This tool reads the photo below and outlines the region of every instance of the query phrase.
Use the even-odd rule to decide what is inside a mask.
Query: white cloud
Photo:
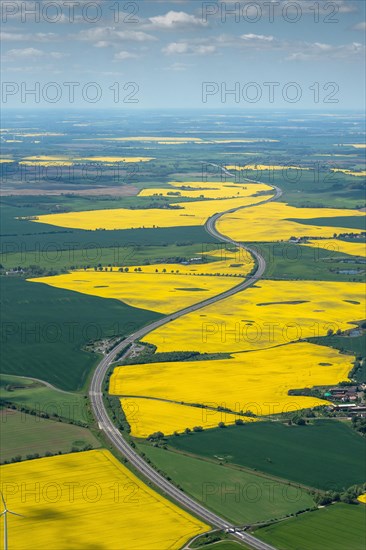
[[[120,51],[114,55],[114,59],[118,61],[123,60],[130,59],[134,59],[138,57],[140,57],[136,54],[131,52],[125,51]]]
[[[110,43],[108,41],[100,40],[94,44],[94,47],[99,48],[105,48],[110,46]]]
[[[58,39],[60,37],[54,33],[37,33],[33,34],[29,33],[11,32],[0,32],[0,40],[5,43],[6,41],[11,42],[25,41],[30,42],[50,42]]]
[[[16,49],[7,50],[3,57],[4,60],[31,59],[50,57],[54,59],[61,59],[67,55],[60,52],[45,52],[41,50],[31,47],[28,48]]]
[[[337,45],[320,42],[310,42],[295,40],[291,41],[277,38],[271,35],[258,35],[250,33],[239,37],[225,34],[218,36],[214,42],[218,48],[230,48],[233,50],[243,50],[252,52],[283,52],[286,60],[291,61],[321,60],[332,59],[352,59],[362,55],[366,48],[361,43],[355,42],[348,44],[343,44]]]
[[[324,60],[325,59],[344,60],[364,56],[365,52],[365,47],[362,43],[355,42],[343,45],[334,45],[315,42],[316,43],[303,43],[298,49],[298,51],[292,52],[287,58],[287,60],[292,61]]]
[[[23,48],[7,50],[9,51],[4,55],[8,58],[14,59],[21,58],[31,58],[42,57],[44,54],[44,52],[38,49],[31,47],[27,48]]]
[[[165,69],[170,71],[181,72],[186,71],[189,67],[190,65],[182,63],[177,62],[175,63],[174,63]]]
[[[240,38],[247,41],[257,41],[272,42],[274,39],[275,38],[271,35],[259,35],[251,33],[250,34],[246,34],[242,35],[241,36]]]
[[[174,42],[169,44],[162,50],[166,55],[181,54],[188,53],[189,46],[188,43],[180,43]]]
[[[123,31],[118,30],[114,27],[97,27],[81,31],[72,37],[73,39],[83,41],[91,42],[97,47],[105,47],[109,45],[115,45],[121,42],[149,42],[158,40],[153,35],[140,31],[129,30]]]
[[[214,45],[203,44],[199,44],[184,42],[172,42],[162,49],[163,53],[167,55],[183,54],[200,55],[206,55],[210,54],[215,53],[216,49]]]
[[[212,45],[198,45],[196,46],[192,46],[192,53],[203,55],[215,53],[216,49],[216,47]]]
[[[149,24],[146,25],[147,28],[156,29],[169,30],[173,30],[179,28],[183,28],[202,27],[207,26],[207,23],[203,21],[203,19],[194,15],[181,11],[180,12],[171,10],[164,15],[156,16],[149,18]]]
[[[354,29],[352,30],[366,31],[366,22],[364,21],[362,22],[361,22],[357,24],[352,27]]]

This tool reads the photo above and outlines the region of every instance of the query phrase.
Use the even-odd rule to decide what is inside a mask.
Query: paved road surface
[[[263,256],[255,250],[234,241],[227,237],[222,235],[216,230],[215,225],[218,219],[225,214],[235,212],[248,206],[233,209],[226,212],[217,213],[208,220],[205,227],[210,234],[221,240],[251,252],[257,261],[257,269],[251,277],[232,288],[216,296],[173,313],[140,329],[126,338],[101,360],[94,373],[89,390],[91,405],[99,427],[111,442],[130,462],[139,472],[176,502],[199,517],[211,526],[222,529],[235,529],[234,525],[207,509],[176,487],[161,475],[142,458],[124,439],[109,417],[103,401],[103,381],[110,365],[118,353],[127,345],[141,338],[152,331],[182,316],[207,306],[244,290],[252,285],[261,278],[265,270],[266,264]],[[236,531],[233,536],[255,550],[275,550],[273,547],[259,540],[248,533]],[[276,194],[255,205],[267,203],[280,197],[282,193],[278,187],[272,186]]]

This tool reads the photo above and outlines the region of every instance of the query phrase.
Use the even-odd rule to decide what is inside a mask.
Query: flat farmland
[[[109,337],[122,336],[158,318],[158,314],[145,310],[134,308],[115,300],[107,300],[64,290],[51,288],[46,285],[36,285],[19,278],[8,278],[4,277],[2,281],[2,316],[5,321],[2,328],[2,373],[34,377],[44,380],[64,390],[77,390],[82,388],[98,359],[98,354],[82,350],[89,341]]]
[[[91,445],[94,448],[100,447],[100,443],[91,433],[88,429],[73,425],[46,419],[12,410],[2,410],[0,413],[0,432],[2,443],[2,449],[0,453],[1,462],[8,460],[18,455],[25,459],[27,455],[37,453],[41,456],[48,452],[56,453],[61,452],[70,452],[73,447],[80,450],[87,445]]]
[[[139,447],[158,469],[162,470],[178,484],[189,494],[209,508],[238,525],[245,525],[260,521],[283,517],[288,514],[315,506],[311,496],[303,489],[265,477],[260,476],[253,472],[247,472],[213,463],[148,445],[139,443]]]
[[[349,232],[361,233],[365,226],[365,213],[354,210],[325,208],[297,208],[281,202],[270,202],[265,204],[254,206],[244,210],[224,215],[219,221],[217,226],[220,232],[234,239],[249,242],[263,241],[268,242],[287,240],[293,237],[319,237],[332,238],[334,234]]]
[[[46,414],[50,416],[58,416],[65,419],[85,423],[89,422],[91,414],[88,409],[88,403],[84,394],[59,391],[58,389],[47,386],[43,383],[27,378],[20,377],[2,374],[0,381],[0,399],[8,405],[15,405],[18,407],[36,411],[40,414]]]
[[[255,536],[273,545],[279,550],[343,550],[347,549],[358,550],[364,550],[366,543],[366,506],[341,504],[340,503],[302,515],[284,522],[255,531]]]
[[[259,417],[328,404],[326,400],[310,396],[289,395],[289,391],[295,388],[307,388],[316,385],[325,386],[346,380],[353,365],[352,358],[328,347],[301,342],[247,353],[236,353],[230,358],[195,361],[177,361],[130,365],[116,367],[110,379],[110,393],[120,396],[155,398],[150,403],[151,410],[156,410],[155,414],[147,415],[146,422],[151,428],[154,421],[156,427],[153,431],[162,430],[165,434],[166,423],[159,424],[159,420],[163,420],[159,414],[159,399],[194,405],[199,404],[215,409],[222,408],[244,414],[248,411]],[[216,411],[207,411],[208,423],[212,422],[219,423],[222,419]],[[139,420],[139,430],[143,431],[144,416],[141,409]],[[199,348],[199,344],[192,339],[191,346]],[[230,422],[230,415],[226,415],[226,421]],[[150,339],[154,333],[146,337]]]
[[[159,264],[156,268],[160,273],[145,273],[144,267],[140,268],[141,272],[121,272],[117,270],[104,272],[92,271],[75,271],[68,274],[42,278],[28,279],[29,282],[46,284],[52,287],[73,291],[86,295],[118,300],[132,307],[153,311],[157,313],[169,314],[224,292],[239,283],[241,279],[222,276],[201,276],[197,277],[179,272],[180,265],[171,265],[168,272],[163,273]],[[144,292],[145,288],[149,288],[149,292]]]
[[[299,426],[289,426],[276,422],[259,422],[238,426],[212,430],[169,438],[169,445],[178,450],[213,459],[220,457],[225,461],[267,473],[312,487],[327,490],[341,490],[355,484],[363,483],[365,477],[364,466],[366,453],[365,440],[344,423],[334,420],[316,420],[313,425]]]
[[[334,331],[350,329],[359,320],[363,320],[365,315],[364,283],[353,283],[324,281],[320,284],[316,281],[284,281],[262,280],[243,292],[210,305],[199,311],[190,313],[156,330],[144,337],[143,341],[156,345],[159,351],[189,351],[196,349],[201,352],[230,352],[252,350],[272,347],[314,336],[326,336],[329,329]]]
[[[9,543],[14,550],[24,550],[24,539],[31,533],[32,546],[41,550],[59,547],[62,540],[62,550],[120,548],[123,537],[123,547],[133,550],[154,550],[166,548],[177,550],[193,537],[210,530],[210,528],[154,491],[133,474],[107,451],[102,449],[34,460],[0,467],[4,496],[10,509],[22,514],[25,518],[12,518],[9,533]],[[78,527],[73,529],[72,522]]]

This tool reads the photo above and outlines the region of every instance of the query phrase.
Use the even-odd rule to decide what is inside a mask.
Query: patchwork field
[[[166,325],[147,335],[143,340],[157,346],[158,350],[164,352],[170,351],[233,352],[268,348],[309,337],[326,335],[329,330],[337,331],[352,328],[352,322],[364,319],[365,306],[364,285],[360,283],[333,282],[293,281],[277,281],[263,280],[243,292],[206,307],[202,310],[188,314]]]
[[[128,365],[116,368],[110,380],[110,393],[121,396],[152,397],[190,404],[200,403],[214,408],[225,407],[232,411],[243,412],[250,411],[258,416],[286,412],[326,404],[326,401],[311,397],[287,395],[290,389],[309,387],[316,385],[330,385],[347,379],[352,366],[352,357],[341,354],[336,350],[307,343],[299,343],[250,353],[235,354],[232,359],[159,363],[143,365]],[[155,427],[152,431],[160,430],[166,433],[160,425],[159,420],[166,429],[165,421],[157,414],[146,418],[149,428]],[[219,415],[215,410],[206,414],[217,424]],[[144,418],[141,414],[139,425],[140,432],[149,430],[142,428]]]
[[[207,409],[191,406],[186,406],[182,404],[154,399],[134,398],[122,398],[120,402],[127,420],[131,428],[131,435],[140,438],[146,438],[155,432],[160,431],[165,435],[173,434],[174,432],[183,433],[186,428],[192,429],[197,426],[205,429],[217,427],[218,423],[223,422],[228,425],[234,424],[236,419],[240,418],[246,422],[251,422],[257,420],[251,417],[241,417],[227,412]]]
[[[264,200],[262,196],[256,196],[258,191],[268,190],[272,188],[263,184],[250,186],[249,190],[244,192],[244,196],[240,197],[225,199],[204,200],[191,202],[174,203],[174,207],[159,209],[150,208],[144,210],[130,209],[97,210],[82,212],[73,212],[38,216],[34,222],[47,224],[70,228],[92,230],[103,229],[107,230],[124,229],[155,228],[204,225],[208,218],[217,212],[225,211],[243,206],[253,205]]]
[[[84,163],[103,163],[112,165],[116,163],[132,163],[147,162],[155,159],[151,157],[118,157],[106,156],[104,157],[100,156],[80,158],[74,158],[59,156],[59,157],[43,155],[35,156],[26,157],[19,162],[20,165],[38,167],[67,166],[71,167],[72,166]]]
[[[100,443],[92,434],[88,429],[73,425],[54,421],[23,413],[12,410],[2,410],[0,413],[0,434],[2,442],[2,448],[0,454],[1,462],[20,455],[24,461],[28,455],[36,453],[42,456],[47,452],[58,453],[59,451],[63,452],[70,452],[72,448],[80,450],[87,445],[91,445],[94,448],[100,447]]]
[[[258,422],[241,426],[230,427],[169,438],[168,443],[176,450],[212,459],[220,457],[227,462],[263,472],[312,487],[327,490],[341,490],[355,484],[363,483],[365,479],[364,468],[365,447],[363,438],[343,422],[335,420],[317,420],[307,426],[285,425],[278,422]]]
[[[331,171],[336,173],[339,172],[349,175],[357,177],[365,177],[366,175],[366,171],[354,171],[346,169],[334,168]]]
[[[301,550],[342,550],[346,548],[354,550],[364,550],[366,543],[366,507],[343,504],[335,504],[335,505],[293,518],[284,522],[257,530],[255,536],[273,545],[280,550],[293,550],[301,547]]]
[[[312,241],[313,245],[307,246],[299,243],[289,242],[257,243],[251,243],[250,247],[255,249],[263,255],[266,261],[266,267],[265,278],[272,280],[298,280],[318,281],[321,285],[320,281],[360,282],[366,279],[366,269],[362,258],[351,254],[352,250],[347,254],[338,250],[338,246],[328,239],[330,249],[322,248],[323,239]],[[358,242],[355,249],[358,250]]]
[[[254,271],[254,257],[234,243],[240,242],[262,253],[267,265],[262,278],[243,292],[166,324],[132,345],[129,356],[116,358],[101,386],[108,414],[129,443],[173,484],[209,509],[237,525],[278,522],[255,533],[279,550],[360,550],[365,548],[366,495],[352,506],[339,503],[314,511],[317,491],[341,491],[365,482],[365,441],[362,420],[353,422],[326,406],[311,413],[303,409],[331,404],[323,399],[296,394],[302,389],[334,385],[351,379],[360,386],[366,380],[365,341],[366,214],[363,181],[365,167],[362,112],[251,111],[250,115],[214,110],[106,111],[96,109],[83,112],[23,111],[21,117],[10,110],[4,113],[0,170],[2,174],[0,275],[3,283],[1,340],[0,429],[4,461],[22,455],[22,461],[1,467],[1,487],[10,509],[24,517],[8,516],[9,550],[25,550],[26,545],[42,550],[170,550],[186,548],[192,538],[212,529],[151,489],[153,476],[143,482],[100,445],[103,426],[93,417],[88,389],[94,369],[105,353],[126,336],[162,317],[235,287]],[[201,546],[213,550],[246,549],[225,532],[223,542]],[[216,227],[232,244],[212,236],[206,229],[207,219],[226,210]],[[281,202],[264,203],[275,194],[275,185],[282,189]],[[31,460],[29,455],[59,453],[64,455]],[[143,21],[161,20],[149,11]],[[195,49],[188,44],[187,61]],[[158,40],[150,46],[161,51]],[[163,32],[158,23],[153,34]],[[5,523],[0,518],[0,538]],[[357,403],[365,401],[358,391]],[[41,419],[35,413],[53,416]]]
[[[365,257],[366,255],[366,242],[362,242],[353,241],[351,242],[338,239],[321,239],[319,240],[311,240],[304,244],[329,251],[330,253],[339,252],[350,255]]]
[[[8,404],[17,406],[36,411],[51,416],[57,415],[62,418],[79,422],[88,423],[90,416],[88,409],[88,404],[83,394],[75,393],[68,393],[51,388],[40,382],[27,378],[2,374],[0,380],[0,399]]]
[[[145,267],[140,268],[143,272],[134,272],[132,267],[128,273],[120,272],[116,269],[112,272],[76,271],[68,274],[42,278],[30,279],[29,281],[35,283],[43,283],[49,286],[73,291],[102,298],[110,298],[119,300],[130,306],[166,314],[175,312],[188,306],[224,292],[241,281],[227,277],[215,277],[201,276],[195,279],[191,276],[176,272],[181,270],[179,264],[167,266],[170,272],[165,273],[161,271],[166,268],[159,265],[149,269],[150,273],[145,272]],[[169,268],[173,268],[173,275]],[[158,269],[159,273],[154,273]]]
[[[215,512],[225,517],[238,525],[249,524],[254,522],[276,518],[308,508],[312,507],[314,503],[311,497],[305,490],[274,480],[251,473],[201,460],[147,445],[139,445],[139,447],[158,469],[162,470],[185,490],[189,494]]]
[[[108,300],[50,287],[46,285],[30,283],[21,278],[3,277],[2,282],[3,290],[1,304],[2,314],[7,323],[3,325],[2,338],[2,373],[34,377],[47,381],[64,390],[77,390],[81,388],[98,360],[98,355],[84,349],[89,341],[126,335],[136,328],[156,319],[160,316],[154,312],[133,308],[116,300]]]
[[[170,182],[170,188],[155,188],[143,189],[138,196],[154,196],[158,195],[170,197],[181,197],[213,199],[226,199],[252,196],[258,193],[273,191],[267,184],[245,184],[209,182],[204,182]]]
[[[271,202],[223,216],[217,223],[217,227],[220,232],[238,241],[251,242],[262,241],[267,242],[283,240],[287,240],[293,237],[297,238],[306,236],[332,238],[334,234],[350,232],[360,233],[362,230],[356,230],[347,225],[347,218],[351,216],[365,220],[365,213],[354,210],[323,208],[296,208],[287,204],[278,202]],[[319,224],[307,225],[307,220],[319,218],[330,218],[328,227]],[[344,217],[344,225],[331,225],[332,218],[338,218],[341,224]],[[304,223],[290,221],[294,219],[304,220]]]
[[[224,167],[231,172],[232,170],[239,171],[243,171],[247,170],[254,171],[281,171],[285,172],[288,170],[309,170],[309,168],[296,166],[286,165],[274,165],[252,164],[243,165],[228,165]]]
[[[3,492],[9,509],[22,514],[24,518],[11,517],[9,521],[9,543],[14,550],[23,550],[25,538],[31,531],[32,546],[40,549],[57,548],[61,539],[63,549],[79,549],[92,548],[105,549],[118,547],[123,539],[125,546],[133,550],[150,549],[158,550],[162,548],[179,549],[191,538],[210,529],[209,528],[152,490],[113,457],[108,451],[100,450],[40,459],[33,461],[9,465],[1,467]],[[77,532],[70,528],[70,521],[77,521]]]

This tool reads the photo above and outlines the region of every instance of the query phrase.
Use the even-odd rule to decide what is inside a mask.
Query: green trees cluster
[[[313,494],[314,502],[319,506],[325,506],[333,503],[334,502],[341,502],[349,504],[354,504],[357,502],[357,498],[366,491],[366,482],[365,484],[352,486],[342,492],[332,491],[328,491],[324,493],[317,493]]]

